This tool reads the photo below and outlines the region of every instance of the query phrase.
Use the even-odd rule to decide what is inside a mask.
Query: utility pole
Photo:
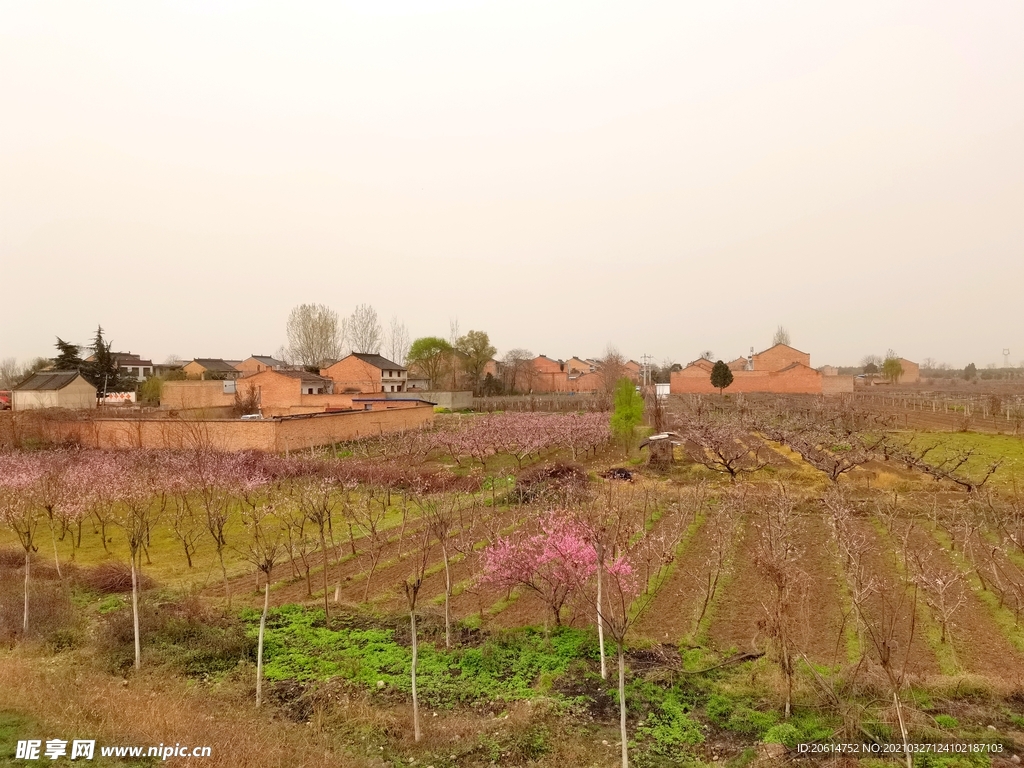
[[[642,370],[643,372],[643,383],[645,387],[650,387],[650,363],[653,358],[650,354],[645,354],[640,357],[643,364]]]

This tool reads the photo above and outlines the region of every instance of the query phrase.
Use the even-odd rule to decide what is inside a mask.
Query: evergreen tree
[[[967,365],[964,370],[963,374],[964,378],[969,380],[974,378],[977,374],[977,369],[976,365],[972,362]]]
[[[93,350],[93,359],[87,366],[87,370],[82,372],[100,392],[115,392],[133,388],[119,367],[118,362],[111,350],[113,344],[104,339],[102,326],[98,326],[91,349]]]
[[[65,341],[57,337],[56,347],[59,353],[54,362],[54,369],[62,371],[78,371],[82,370],[84,363],[79,353],[79,346]]]
[[[718,388],[723,395],[724,389],[731,385],[734,379],[733,373],[726,363],[719,359],[714,365],[711,372],[710,378],[712,386]]]

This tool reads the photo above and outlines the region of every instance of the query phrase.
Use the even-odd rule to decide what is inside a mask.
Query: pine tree
[[[118,365],[118,361],[111,351],[112,344],[104,339],[102,326],[98,326],[91,349],[93,350],[93,359],[87,366],[87,370],[82,373],[101,391],[114,392],[124,390],[127,384]]]
[[[723,395],[724,389],[731,385],[734,379],[733,373],[726,363],[719,359],[714,365],[711,372],[710,378],[712,386],[718,388]]]
[[[57,337],[57,341],[55,345],[59,353],[54,362],[54,369],[62,371],[79,371],[83,368],[84,362],[80,356],[78,346]]]

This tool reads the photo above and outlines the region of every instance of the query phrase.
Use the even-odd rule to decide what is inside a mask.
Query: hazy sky
[[[287,312],[299,302],[323,302],[347,314],[360,302],[405,320],[413,336],[448,333],[449,319],[489,332],[500,353],[514,346],[558,357],[600,355],[610,342],[629,355],[689,361],[706,348],[727,359],[767,345],[780,322],[816,365],[852,363],[891,347],[906,357],[962,364],[1024,359],[1024,2],[525,2],[143,2],[0,2],[0,357],[50,355],[55,335],[84,343],[101,322],[115,346],[161,360],[168,355],[234,357],[272,353],[283,343]]]

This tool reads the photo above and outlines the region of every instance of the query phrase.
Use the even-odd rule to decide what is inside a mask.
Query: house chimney
[[[754,349],[751,345],[750,349],[750,353],[748,357],[747,362],[746,370],[753,370],[754,368],[753,361]]]

